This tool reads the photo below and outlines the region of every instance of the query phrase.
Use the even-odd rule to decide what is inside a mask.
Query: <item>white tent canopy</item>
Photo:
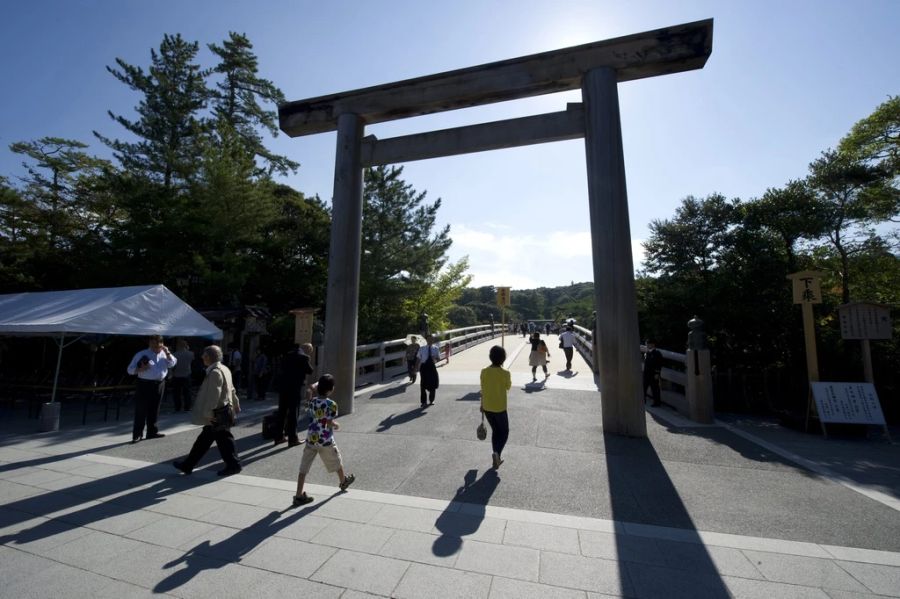
[[[89,334],[142,335],[158,334],[168,336],[200,337],[222,339],[222,331],[162,285],[140,286],[10,294],[0,296],[0,335],[16,335],[53,336]]]

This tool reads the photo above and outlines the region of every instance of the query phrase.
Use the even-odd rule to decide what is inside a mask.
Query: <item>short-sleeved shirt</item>
[[[499,413],[507,410],[507,393],[511,386],[511,376],[509,371],[501,367],[490,366],[483,369],[480,376],[483,410],[490,412]]]
[[[427,361],[430,354],[434,362],[438,362],[440,359],[440,352],[439,348],[437,344],[433,344],[431,345],[424,345],[419,349],[418,353],[418,357],[419,361],[423,363]]]
[[[569,348],[575,346],[575,336],[574,332],[566,330],[560,333],[559,338],[562,342],[564,348]]]
[[[311,403],[309,408],[311,420],[307,433],[307,446],[317,447],[326,446],[333,444],[333,431],[331,427],[332,421],[338,414],[338,406],[333,400],[323,397],[316,397]]]

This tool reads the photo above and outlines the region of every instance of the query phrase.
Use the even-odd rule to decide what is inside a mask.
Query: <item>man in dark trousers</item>
[[[165,391],[165,380],[169,370],[176,366],[178,360],[163,343],[163,338],[159,335],[149,335],[148,340],[148,348],[137,352],[127,368],[128,374],[137,376],[136,384],[134,418],[132,444],[136,443],[143,438],[143,431],[146,423],[147,439],[165,437],[158,430],[157,425],[160,403]]]
[[[274,445],[279,445],[287,440],[289,448],[300,444],[297,431],[298,408],[306,392],[305,378],[313,372],[309,356],[301,350],[300,345],[295,345],[293,349],[286,353],[282,359],[278,387],[279,399],[276,420],[280,427],[279,436],[275,438]]]
[[[656,347],[655,341],[647,339],[646,344],[646,352],[644,356],[643,371],[643,385],[644,397],[647,398],[647,388],[650,388],[652,396],[652,406],[656,407],[661,406],[660,376],[663,358],[661,353]]]

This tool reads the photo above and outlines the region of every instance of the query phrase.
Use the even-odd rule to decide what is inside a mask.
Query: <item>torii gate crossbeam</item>
[[[337,130],[337,146],[323,364],[336,378],[335,398],[342,414],[353,411],[364,167],[579,137],[585,138],[593,258],[603,424],[606,432],[634,436],[646,436],[640,369],[638,329],[626,187],[617,87],[619,82],[702,68],[711,53],[713,23],[711,19],[558,50],[362,89],[282,104],[279,108],[280,128],[291,137]],[[584,105],[572,105],[564,112],[387,139],[364,138],[364,127],[369,124],[580,88]]]

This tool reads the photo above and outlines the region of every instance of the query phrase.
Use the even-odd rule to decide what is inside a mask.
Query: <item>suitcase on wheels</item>
[[[263,439],[273,440],[281,436],[281,427],[277,421],[277,412],[273,412],[264,416],[262,420],[262,435]]]

